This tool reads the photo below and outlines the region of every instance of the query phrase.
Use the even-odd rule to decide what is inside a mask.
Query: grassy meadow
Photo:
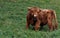
[[[0,38],[60,38],[60,0],[0,0]],[[58,30],[57,30],[50,32],[49,33],[48,26],[44,26],[44,27],[43,31],[37,31],[37,32],[33,30],[30,29],[26,30],[26,16],[28,11],[27,7],[31,7],[29,6],[33,7],[31,6],[36,6],[40,8],[47,9],[52,9],[56,11],[58,22]]]

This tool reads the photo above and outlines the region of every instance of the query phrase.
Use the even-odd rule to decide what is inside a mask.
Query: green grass
[[[0,38],[60,38],[60,25],[59,27],[60,23],[60,15],[59,17],[60,13],[60,0],[0,0]],[[27,7],[31,7],[29,6],[36,6],[42,8],[52,9],[56,11],[58,22],[58,30],[53,31],[51,32],[50,33],[48,29],[47,31],[48,27],[46,25],[43,30],[44,31],[37,31],[37,32],[33,30],[29,29],[27,30],[25,29],[26,25],[26,19],[27,11],[28,13]],[[46,27],[47,27],[47,28],[46,29]]]

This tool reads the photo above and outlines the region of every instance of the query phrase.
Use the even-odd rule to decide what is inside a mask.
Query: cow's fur
[[[47,9],[41,9],[37,7],[28,7],[28,9],[27,20],[26,29],[28,29],[31,23],[32,26],[34,26],[34,29],[37,30],[42,26],[43,28],[44,25],[48,24],[50,31],[56,29],[57,29],[57,21],[56,17],[57,19],[55,11]],[[53,21],[54,19],[54,23]],[[55,24],[55,25],[54,26],[54,24]]]

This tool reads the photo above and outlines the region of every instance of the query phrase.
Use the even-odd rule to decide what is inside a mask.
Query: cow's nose
[[[35,18],[37,15],[34,15]]]

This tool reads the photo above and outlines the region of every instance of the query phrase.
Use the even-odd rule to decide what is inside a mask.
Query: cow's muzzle
[[[35,18],[37,15],[34,15]]]
[[[37,18],[35,17],[33,17],[33,21],[37,21]]]

